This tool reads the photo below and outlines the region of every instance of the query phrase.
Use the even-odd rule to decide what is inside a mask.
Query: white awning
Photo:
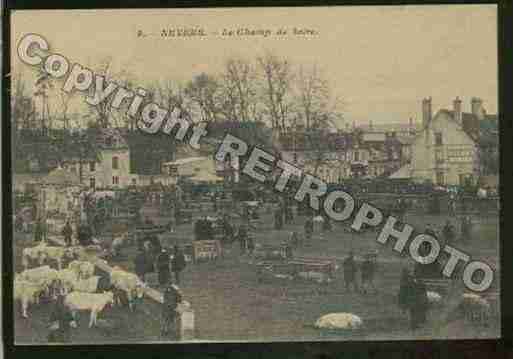
[[[411,178],[411,169],[409,165],[405,165],[395,172],[389,176],[389,178],[394,179],[407,179]]]

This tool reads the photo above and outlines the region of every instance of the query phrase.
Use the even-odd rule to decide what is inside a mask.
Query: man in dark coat
[[[243,255],[246,253],[246,247],[247,235],[247,230],[246,226],[242,225],[239,227],[238,234],[238,239],[240,246],[240,254]]]
[[[71,246],[72,230],[69,220],[68,220],[65,225],[62,231],[62,235],[63,233],[65,243],[67,246]]]
[[[173,257],[171,263],[172,270],[177,284],[180,284],[180,274],[186,266],[186,261],[185,257],[183,253],[178,246],[174,245],[174,252]]]
[[[350,287],[352,283],[355,292],[358,291],[358,287],[356,279],[356,274],[357,270],[356,261],[355,263],[353,252],[350,252],[348,257],[344,260],[343,264],[344,274],[344,278],[346,289],[346,290],[350,291]]]
[[[455,233],[454,228],[448,219],[442,231],[446,244],[452,244],[455,238]]]
[[[324,232],[328,232],[332,230],[332,227],[330,219],[328,216],[323,216],[323,230]]]
[[[304,224],[305,237],[307,240],[308,242],[312,237],[314,228],[313,224],[313,220],[310,216],[309,218],[307,218]]]
[[[144,282],[147,268],[146,261],[146,256],[143,250],[141,249],[140,249],[134,260],[135,272],[138,277]]]
[[[413,299],[412,304],[410,307],[410,319],[411,329],[414,330],[426,323],[427,317],[428,302],[427,295],[427,290],[425,284],[421,281],[414,279],[413,282],[413,296],[412,294]]]
[[[253,254],[255,247],[255,245],[254,240],[252,236],[248,234],[246,241],[247,251],[248,249],[248,254],[251,256]]]
[[[461,222],[461,237],[462,241],[469,241],[471,238],[471,225],[472,225],[470,216],[467,215],[462,217]]]
[[[374,283],[374,277],[376,270],[376,259],[374,255],[368,254],[365,259],[361,266],[361,274],[362,280],[361,282],[363,295],[367,293],[367,284],[370,288],[372,286],[373,291],[376,292],[376,289]]]
[[[70,328],[73,321],[74,320],[72,314],[64,304],[64,295],[58,295],[56,303],[54,309],[50,316],[50,322],[55,324],[56,326],[50,333],[48,337],[48,342],[55,343],[65,343],[70,342],[71,336],[71,332]]]
[[[178,305],[182,300],[182,295],[180,291],[176,286],[171,283],[169,283],[165,290],[163,294],[162,318],[162,326],[161,335],[166,337],[169,333],[170,329],[173,331],[176,336],[176,320],[177,312],[176,310]]]
[[[169,255],[165,249],[162,249],[160,254],[157,257],[156,265],[157,267],[159,285],[164,286],[168,284],[171,278],[170,267],[170,259]]]
[[[431,224],[427,224],[424,233],[431,236],[436,239],[438,239],[438,237],[432,225]]]
[[[412,301],[413,289],[413,279],[408,269],[404,268],[402,271],[400,281],[400,285],[398,297],[398,305],[400,309],[404,312],[408,311],[411,306]]]
[[[283,213],[281,208],[279,208],[275,211],[274,215],[275,223],[275,229],[279,230],[282,229],[283,225]]]
[[[39,242],[43,240],[44,231],[43,229],[43,225],[40,219],[36,223],[34,236],[34,240],[37,242]]]

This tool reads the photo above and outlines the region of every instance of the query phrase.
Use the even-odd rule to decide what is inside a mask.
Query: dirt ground
[[[341,270],[336,273],[336,280],[326,286],[314,283],[280,280],[258,283],[253,261],[245,256],[239,256],[238,243],[226,251],[223,258],[209,263],[189,264],[183,273],[182,291],[195,312],[196,339],[206,341],[359,340],[372,339],[377,340],[465,338],[491,338],[500,335],[498,318],[485,327],[474,326],[458,318],[448,321],[448,315],[453,312],[463,290],[461,280],[457,279],[454,291],[441,306],[430,311],[428,322],[423,329],[409,331],[407,315],[400,312],[396,303],[401,268],[408,262],[390,250],[391,245],[381,246],[376,241],[377,234],[372,232],[353,235],[344,231],[341,225],[335,224],[331,233],[320,235],[320,225],[316,224],[315,234],[311,244],[296,251],[295,255],[344,258],[351,249],[358,258],[373,248],[379,251],[379,265],[376,279],[377,293],[364,295],[345,291]],[[105,310],[98,316],[110,324],[99,328],[87,328],[88,315],[81,315],[79,327],[72,332],[72,343],[88,343],[92,344],[133,342],[152,342],[160,340],[160,314],[158,306],[147,301],[132,313],[126,308],[112,307]],[[499,256],[498,217],[477,217],[472,240],[458,246],[477,259],[485,260],[496,268],[496,283],[499,277],[498,260]],[[15,341],[19,344],[45,344],[51,304],[42,304],[29,309],[30,319],[23,319],[16,309],[15,320]],[[314,328],[313,323],[321,316],[333,312],[349,312],[360,316],[364,322],[364,329],[357,332],[325,332]],[[277,231],[272,228],[271,213],[262,210],[264,216],[253,232],[257,243],[278,244],[294,230],[303,233],[303,217],[295,218],[294,223],[285,226],[284,230]],[[192,242],[192,224],[184,224],[161,238],[165,246]],[[445,217],[438,216],[412,215],[406,217],[407,222],[422,230],[427,222],[440,227],[445,221]],[[15,240],[15,270],[20,271],[21,248],[32,244],[30,236],[16,235]],[[134,246],[125,249],[117,261],[112,263],[133,271]]]

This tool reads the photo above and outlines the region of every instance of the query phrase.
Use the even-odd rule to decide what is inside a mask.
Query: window
[[[118,185],[119,183],[119,177],[117,176],[113,176],[112,179],[112,184],[114,185]]]
[[[89,168],[90,172],[94,172],[95,170],[95,164],[97,164],[93,161],[92,160],[89,164]]]
[[[95,178],[90,178],[89,183],[90,181],[90,187],[91,189],[95,189]]]
[[[436,163],[443,163],[444,161],[443,155],[442,151],[438,149],[437,151],[436,149],[435,155],[435,159]]]
[[[359,161],[359,151],[355,151],[354,154],[354,161]]]
[[[117,156],[114,156],[112,159],[112,169],[113,169],[117,170],[119,166],[119,160]]]
[[[135,185],[136,185],[137,181],[136,182],[136,178],[132,178],[132,184]]]
[[[444,185],[444,173],[442,172],[437,172],[436,175],[436,181],[438,185]]]
[[[297,153],[294,153],[293,156],[293,162],[296,163],[297,163]]]
[[[442,133],[441,132],[437,132],[436,134],[435,132],[435,144],[436,146],[440,146],[443,145],[442,137]]]

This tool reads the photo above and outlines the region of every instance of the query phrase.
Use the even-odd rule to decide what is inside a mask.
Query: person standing
[[[400,309],[404,312],[408,312],[410,309],[412,300],[413,280],[409,270],[407,268],[403,268],[400,279],[400,284],[398,296],[398,305]]]
[[[169,255],[165,249],[162,249],[160,254],[158,255],[156,265],[157,266],[158,280],[160,286],[164,286],[168,284],[171,278],[170,267],[170,260]]]
[[[41,223],[41,219],[39,219],[36,223],[36,227],[34,233],[34,241],[39,242],[41,242],[43,239],[43,223]]]
[[[415,278],[414,278],[412,282],[412,302],[410,308],[410,319],[411,329],[413,330],[417,329],[426,323],[427,317],[428,301],[427,296],[427,292],[425,284],[421,281]]]
[[[70,224],[69,220],[67,220],[62,232],[62,233],[64,237],[65,244],[68,246],[71,246],[72,242],[72,228]]]
[[[323,217],[322,215],[323,221],[323,231],[326,232],[330,232],[332,229],[330,218],[326,215],[324,215]]]
[[[353,287],[355,292],[358,291],[358,286],[356,280],[356,274],[357,270],[356,261],[355,263],[353,252],[350,252],[348,257],[345,259],[343,263],[344,275],[345,286],[347,291],[350,291],[351,284]]]
[[[374,283],[374,277],[376,270],[376,261],[372,254],[368,254],[365,259],[361,266],[361,275],[362,279],[361,283],[363,295],[367,293],[367,284],[370,288],[372,286],[373,291],[376,292],[376,289]]]
[[[283,213],[281,207],[277,209],[276,209],[274,214],[275,220],[275,229],[278,230],[282,229],[283,225]]]
[[[240,246],[240,255],[244,255],[246,252],[246,244],[248,232],[247,234],[247,228],[243,225],[242,224],[239,228],[238,233],[238,239]]]
[[[300,245],[300,241],[298,233],[295,231],[293,231],[292,233],[291,231],[290,242],[294,248],[298,248]]]
[[[248,234],[247,237],[246,241],[246,245],[248,252],[248,254],[251,256],[253,254],[255,247],[255,245],[254,240],[252,236]]]
[[[305,237],[307,241],[310,241],[312,237],[313,233],[313,220],[310,216],[309,218],[307,218],[304,224]]]
[[[138,277],[144,282],[145,282],[145,277],[147,268],[146,261],[146,256],[143,249],[139,249],[134,261],[135,272]]]
[[[161,333],[162,337],[170,335],[169,334],[171,328],[176,336],[177,333],[176,329],[177,305],[182,301],[182,295],[178,287],[177,287],[171,283],[168,283],[163,295],[162,318],[161,316],[162,324]]]
[[[461,237],[462,241],[469,241],[471,238],[471,220],[469,215],[466,215],[462,217],[461,222]]]
[[[449,220],[447,220],[445,225],[442,231],[444,238],[446,244],[452,244],[452,243],[455,238],[454,228]]]
[[[176,283],[180,285],[180,274],[186,266],[186,261],[185,256],[178,246],[176,244],[174,247],[174,252],[173,257],[171,263],[172,271],[174,275]]]
[[[74,319],[71,313],[64,303],[64,296],[60,294],[57,298],[54,309],[50,315],[50,322],[53,323],[54,329],[53,327],[48,337],[48,342],[55,343],[66,343],[70,342],[71,336],[71,331],[70,329]]]

